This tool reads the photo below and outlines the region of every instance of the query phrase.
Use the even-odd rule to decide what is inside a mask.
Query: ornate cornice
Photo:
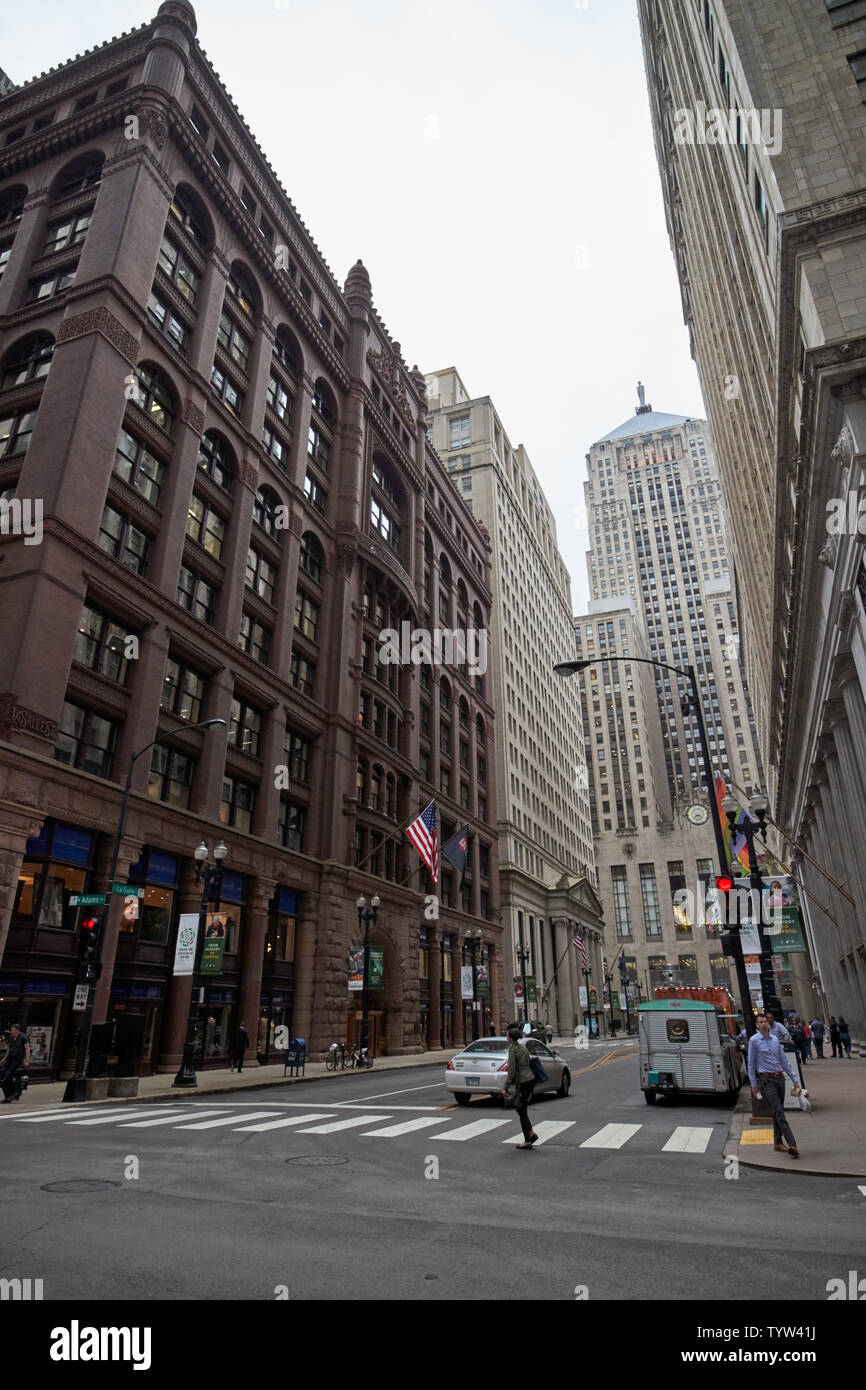
[[[133,367],[137,359],[139,346],[137,341],[111,312],[107,307],[101,306],[77,315],[63,319],[58,328],[57,339],[58,344],[97,333],[108,341],[124,358]]]

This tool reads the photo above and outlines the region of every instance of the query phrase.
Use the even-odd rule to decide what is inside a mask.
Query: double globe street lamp
[[[359,927],[364,926],[362,1017],[359,1052],[362,1057],[366,1056],[369,1043],[368,981],[369,977],[369,931],[371,922],[376,923],[380,899],[377,894],[372,896],[369,909],[366,909],[366,898],[361,894],[356,901]]]
[[[468,929],[464,934],[464,950],[469,952],[471,961],[472,977],[472,1041],[477,1040],[478,1036],[477,1011],[477,979],[476,954],[482,943],[482,933],[480,928],[473,932]]]
[[[740,807],[736,798],[728,794],[722,801],[722,808],[728,820],[732,844],[738,831],[745,838],[748,858],[751,907],[751,915],[757,926],[760,949],[760,970],[763,1007],[772,1009],[777,1018],[781,1018],[781,1007],[776,991],[771,948],[766,937],[766,929],[769,924],[764,921],[763,904],[763,879],[755,846],[755,835],[759,832],[763,838],[766,834],[769,803],[764,793],[757,793],[752,797],[743,820],[738,825],[736,818]],[[731,875],[735,868],[731,864]]]
[[[219,901],[222,885],[223,865],[229,851],[221,839],[213,850],[213,864],[209,859],[210,850],[204,840],[193,853],[196,863],[196,881],[202,885],[194,962],[192,976],[194,996],[196,974],[200,971],[205,937],[207,915],[211,904]],[[191,999],[186,1042],[183,1051],[181,1064],[172,1087],[195,1087],[197,1083],[194,1061],[195,1043],[195,1005]],[[203,1039],[202,1062],[205,1056]]]

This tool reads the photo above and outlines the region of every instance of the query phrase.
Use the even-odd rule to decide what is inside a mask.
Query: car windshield
[[[474,1042],[464,1050],[468,1053],[496,1053],[508,1050],[508,1043],[506,1039],[487,1038]]]

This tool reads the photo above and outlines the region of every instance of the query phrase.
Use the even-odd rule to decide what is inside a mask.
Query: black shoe
[[[8,1104],[13,1102],[11,1097],[7,1097],[1,1102],[0,1103],[4,1104]]]

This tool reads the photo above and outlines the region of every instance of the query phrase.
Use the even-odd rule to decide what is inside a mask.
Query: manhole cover
[[[108,1180],[74,1179],[42,1185],[41,1190],[56,1193],[85,1193],[106,1191],[121,1186],[120,1182]]]
[[[331,1166],[343,1164],[348,1162],[348,1158],[340,1156],[315,1155],[317,1156],[300,1156],[290,1158],[284,1161],[289,1164],[295,1164],[303,1166]]]

